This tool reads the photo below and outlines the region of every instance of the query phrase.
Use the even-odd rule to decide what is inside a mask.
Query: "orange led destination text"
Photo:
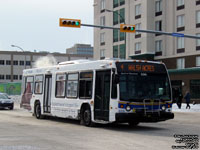
[[[128,70],[131,71],[139,71],[150,72],[154,72],[155,71],[155,67],[152,65],[128,65]]]

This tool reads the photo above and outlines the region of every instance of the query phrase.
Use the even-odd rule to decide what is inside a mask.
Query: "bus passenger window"
[[[43,84],[43,75],[39,75],[35,77],[35,94],[42,94]]]
[[[56,79],[56,97],[64,97],[65,95],[65,87],[66,75],[64,74],[57,74]]]
[[[78,92],[78,73],[74,74],[68,74],[67,87],[67,97],[72,98],[77,98]]]
[[[93,76],[93,72],[84,72],[80,73],[79,89],[79,97],[82,99],[90,99],[92,96],[92,84]]]
[[[33,93],[33,80],[34,82],[33,77],[27,77],[26,80],[25,92],[26,94],[31,93]]]

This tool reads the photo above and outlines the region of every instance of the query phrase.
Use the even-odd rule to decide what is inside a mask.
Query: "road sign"
[[[81,20],[77,19],[70,19],[60,18],[60,26],[63,27],[71,27],[80,28],[81,24]]]
[[[130,32],[134,33],[135,31],[135,25],[134,25],[120,24],[120,32]]]
[[[180,33],[172,33],[172,36],[179,37],[184,37],[184,34]]]

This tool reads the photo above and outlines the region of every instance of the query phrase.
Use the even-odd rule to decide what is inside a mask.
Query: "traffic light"
[[[120,24],[120,32],[130,32],[134,33],[135,31],[135,25],[134,25]]]
[[[68,19],[60,18],[60,26],[63,27],[71,27],[80,28],[81,24],[81,20],[77,19]]]

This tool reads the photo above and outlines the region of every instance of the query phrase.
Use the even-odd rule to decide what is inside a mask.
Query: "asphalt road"
[[[78,150],[130,150],[148,150],[167,150],[172,149],[172,145],[185,145],[175,143],[176,138],[174,138],[174,134],[188,135],[196,135],[200,136],[200,113],[175,113],[175,119],[163,122],[157,123],[140,123],[138,127],[130,128],[127,124],[113,125],[99,125],[95,127],[87,127],[80,125],[78,121],[72,120],[53,118],[42,120],[38,120],[33,117],[29,112],[22,110],[16,107],[14,111],[6,110],[0,110],[0,150]]]

